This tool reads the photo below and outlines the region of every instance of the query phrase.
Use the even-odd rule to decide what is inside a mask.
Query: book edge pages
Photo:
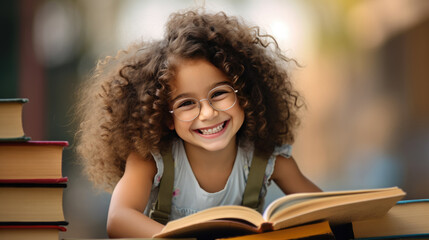
[[[333,191],[321,192],[299,193],[284,196],[275,200],[267,206],[263,214],[263,218],[267,221],[269,220],[275,210],[281,205],[290,201],[303,200],[310,198],[316,199],[319,197],[329,197],[337,195],[344,195],[359,194],[371,192],[379,192],[396,191],[399,187],[391,187],[387,188],[367,189],[357,190]]]
[[[168,231],[163,231],[153,236],[154,238],[177,237],[183,238],[190,237],[194,237],[203,235],[210,235],[211,239],[213,237],[217,238],[237,236],[261,232],[261,229],[249,225],[245,223],[232,220],[225,219],[223,220],[213,220],[202,222],[197,223],[189,226],[178,228],[172,229]]]
[[[175,220],[168,222],[163,229],[161,233],[165,232],[169,232],[176,229],[186,228],[200,223],[214,220],[229,219],[235,219],[248,222],[259,228],[259,227],[264,221],[260,213],[255,210],[242,206],[230,205],[225,206],[219,206],[203,210],[194,214]]]
[[[396,202],[403,198],[404,193],[398,192],[397,194],[386,196],[380,195],[373,197],[365,199],[355,200],[352,198],[348,198],[347,202],[343,202],[338,204],[331,204],[323,208],[318,208],[311,211],[305,212],[291,216],[282,220],[279,220],[275,223],[273,223],[275,229],[290,227],[298,225],[303,224],[310,221],[329,220],[331,224],[337,225],[359,219],[364,219],[370,217],[370,216],[375,217],[379,216],[377,214],[385,214],[390,208],[394,206]],[[362,212],[362,208],[354,208],[351,212],[346,214],[342,211],[333,211],[333,209],[347,208],[350,209],[350,206],[355,205],[370,207],[375,207],[372,205],[380,206],[381,203],[383,203],[383,208],[377,208],[378,211],[372,212]],[[369,203],[372,206],[368,206]],[[318,217],[314,216],[318,215]],[[390,203],[387,205],[385,204]]]

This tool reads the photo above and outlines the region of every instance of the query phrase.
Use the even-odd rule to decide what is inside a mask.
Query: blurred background
[[[293,153],[304,173],[324,190],[331,190],[399,186],[407,192],[407,199],[429,198],[429,0],[261,0],[208,0],[204,1],[184,0],[171,1],[165,0],[4,0],[1,4],[0,98],[26,97],[31,101],[24,106],[24,127],[26,134],[34,140],[67,140],[70,144],[63,155],[63,175],[69,177],[69,183],[64,195],[64,212],[69,225],[62,237],[97,238],[106,237],[105,225],[110,195],[94,187],[81,172],[74,150],[74,137],[76,125],[72,108],[79,83],[85,80],[100,57],[112,55],[132,42],[144,39],[156,39],[162,37],[164,24],[172,11],[203,6],[210,12],[224,11],[228,14],[241,16],[246,22],[261,26],[266,32],[275,36],[285,54],[298,60],[304,67],[293,69],[292,75],[297,87],[306,99],[307,109],[302,112],[302,120]],[[282,194],[273,184],[267,197],[267,203]]]

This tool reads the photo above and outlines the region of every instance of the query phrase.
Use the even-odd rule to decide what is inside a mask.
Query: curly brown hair
[[[82,157],[84,169],[94,183],[108,190],[112,189],[123,173],[127,156],[134,151],[146,158],[151,158],[151,152],[159,152],[168,149],[173,139],[178,135],[167,127],[172,121],[172,116],[169,112],[170,92],[170,82],[174,77],[176,68],[180,60],[195,59],[205,59],[226,74],[234,88],[239,90],[238,94],[239,103],[245,113],[245,120],[237,135],[237,139],[247,139],[254,142],[256,150],[271,152],[277,144],[294,143],[294,130],[299,123],[297,112],[300,107],[300,96],[293,87],[286,69],[288,64],[295,61],[284,56],[274,38],[269,35],[261,34],[258,27],[251,27],[238,18],[229,16],[224,13],[210,14],[200,10],[171,14],[166,26],[166,33],[163,40],[134,44],[125,51],[120,52],[114,57],[108,57],[98,63],[90,80],[84,83],[79,99],[78,110],[81,121],[78,133],[78,142],[77,151]]]

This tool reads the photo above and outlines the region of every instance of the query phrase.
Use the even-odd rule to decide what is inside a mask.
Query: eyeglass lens
[[[227,85],[223,85],[215,88],[209,91],[207,99],[198,100],[194,98],[181,98],[175,101],[173,105],[173,113],[179,120],[186,121],[190,121],[194,119],[199,115],[201,106],[200,105],[200,101],[208,100],[209,104],[216,110],[221,111],[225,111],[232,107],[236,101],[236,95],[235,91],[231,86]]]

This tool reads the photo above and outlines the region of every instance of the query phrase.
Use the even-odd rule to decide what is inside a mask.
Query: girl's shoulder
[[[262,157],[266,158],[267,163],[265,171],[265,176],[264,181],[268,186],[271,176],[274,172],[276,161],[278,156],[282,156],[289,159],[292,155],[292,145],[288,144],[285,144],[280,146],[276,146],[271,154],[265,155]],[[237,158],[244,161],[244,171],[246,176],[248,176],[254,155],[258,153],[255,152],[254,144],[250,142],[243,142],[239,147],[239,153]]]
[[[284,157],[289,158],[292,156],[292,145],[288,144],[283,144],[285,145],[277,146],[275,147],[272,155],[275,156],[276,156],[280,155]]]
[[[155,175],[153,179],[152,189],[153,189],[159,186],[164,170],[164,164],[162,154],[159,152],[153,153],[155,152],[151,152],[152,155],[155,162],[156,168],[157,170]]]
[[[266,156],[270,159],[275,159],[278,155],[282,156],[286,158],[290,158],[292,155],[292,145],[290,144],[284,144],[279,146],[275,146],[273,151],[270,155]],[[250,162],[253,157],[255,150],[254,144],[251,142],[246,141],[239,145],[239,148],[241,148],[243,152],[247,153],[248,159]]]

